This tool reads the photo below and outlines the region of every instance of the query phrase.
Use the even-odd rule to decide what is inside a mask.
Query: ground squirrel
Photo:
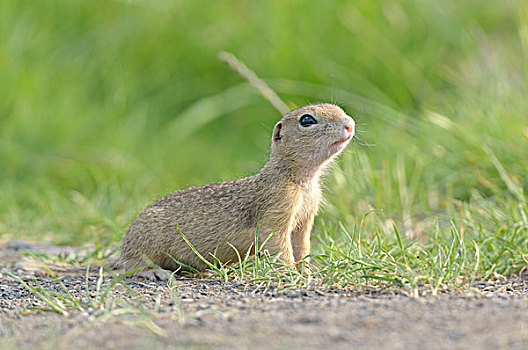
[[[127,270],[140,269],[139,274],[146,277],[164,279],[180,266],[171,258],[199,270],[204,270],[207,266],[192,250],[179,233],[179,229],[201,255],[212,262],[212,253],[223,263],[239,261],[233,246],[243,257],[248,250],[254,255],[254,245],[257,228],[260,245],[272,233],[264,248],[272,254],[277,253],[286,264],[292,265],[310,254],[310,235],[321,198],[320,176],[327,164],[344,149],[354,134],[355,122],[339,107],[332,104],[312,104],[290,111],[274,126],[269,161],[257,174],[246,178],[185,189],[170,194],[158,200],[144,210],[132,224],[123,240],[122,251],[116,265]],[[151,269],[152,265],[156,265],[160,269]]]

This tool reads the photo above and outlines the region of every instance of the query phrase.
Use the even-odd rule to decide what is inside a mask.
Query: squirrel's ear
[[[272,139],[274,144],[277,146],[279,146],[282,142],[282,133],[281,135],[282,123],[280,122],[276,124],[274,128],[273,133]]]

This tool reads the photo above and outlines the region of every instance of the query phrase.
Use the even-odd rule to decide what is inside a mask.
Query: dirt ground
[[[280,349],[284,348],[381,349],[528,349],[528,275],[476,284],[472,290],[462,293],[445,293],[439,296],[410,297],[402,290],[343,290],[314,287],[281,291],[212,280],[178,279],[171,290],[166,283],[129,278],[126,282],[137,295],[134,299],[124,288],[116,288],[112,293],[112,298],[122,298],[133,303],[139,299],[148,313],[148,318],[126,314],[109,317],[110,313],[88,308],[82,311],[73,310],[66,316],[50,312],[28,311],[28,307],[43,306],[42,302],[4,272],[0,276],[0,348],[68,349],[73,348],[113,349],[210,348],[229,349],[233,348]],[[20,245],[2,245],[0,249],[0,265],[29,281],[32,275],[15,267],[14,262],[21,260]],[[86,299],[84,276],[64,275],[61,280],[75,298]],[[61,291],[58,282],[51,277],[39,276],[38,281],[48,290]],[[97,275],[91,275],[88,283],[91,294],[95,296]]]

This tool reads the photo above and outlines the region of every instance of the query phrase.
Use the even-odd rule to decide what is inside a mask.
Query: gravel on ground
[[[140,348],[159,349],[168,347],[183,348],[267,348],[401,349],[528,349],[528,275],[524,274],[506,279],[500,278],[479,283],[466,292],[445,292],[438,296],[410,297],[401,289],[371,290],[358,288],[336,289],[315,286],[280,290],[235,282],[225,283],[217,280],[203,279],[177,278],[170,288],[163,282],[153,282],[137,278],[126,279],[129,290],[119,286],[112,290],[105,305],[105,309],[85,307],[80,311],[69,308],[66,315],[32,309],[47,306],[43,302],[7,274],[5,270],[0,273],[0,344],[2,349],[10,348],[65,349],[76,348],[119,349]],[[44,289],[64,294],[58,280],[48,276],[34,275],[16,268],[16,262],[22,259],[20,243],[0,245],[0,265],[30,283],[35,277]],[[61,275],[60,280],[75,299],[89,301],[85,289],[95,300],[102,295],[96,292],[98,275],[91,273],[87,284],[84,275]],[[101,288],[109,284],[107,279]],[[40,246],[44,250],[52,247]]]

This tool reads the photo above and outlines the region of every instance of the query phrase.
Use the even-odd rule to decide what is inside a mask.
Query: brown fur
[[[260,244],[273,232],[264,248],[271,253],[280,253],[284,262],[292,264],[305,258],[310,252],[310,234],[321,198],[320,176],[325,167],[346,145],[349,139],[337,145],[335,143],[353,135],[354,121],[337,106],[330,104],[315,104],[302,107],[287,113],[276,125],[273,133],[270,158],[266,165],[255,175],[247,178],[185,189],[167,195],[146,208],[133,223],[123,240],[122,253],[117,265],[127,270],[139,268],[148,273],[148,264],[152,263],[166,270],[175,270],[181,267],[168,256],[202,271],[207,266],[191,249],[181,236],[178,229],[183,233],[202,256],[212,262],[212,253],[223,263],[238,261],[236,253],[230,244],[243,256],[250,250],[252,254],[257,224]],[[319,120],[317,124],[306,127],[299,125],[299,119],[307,113]]]

